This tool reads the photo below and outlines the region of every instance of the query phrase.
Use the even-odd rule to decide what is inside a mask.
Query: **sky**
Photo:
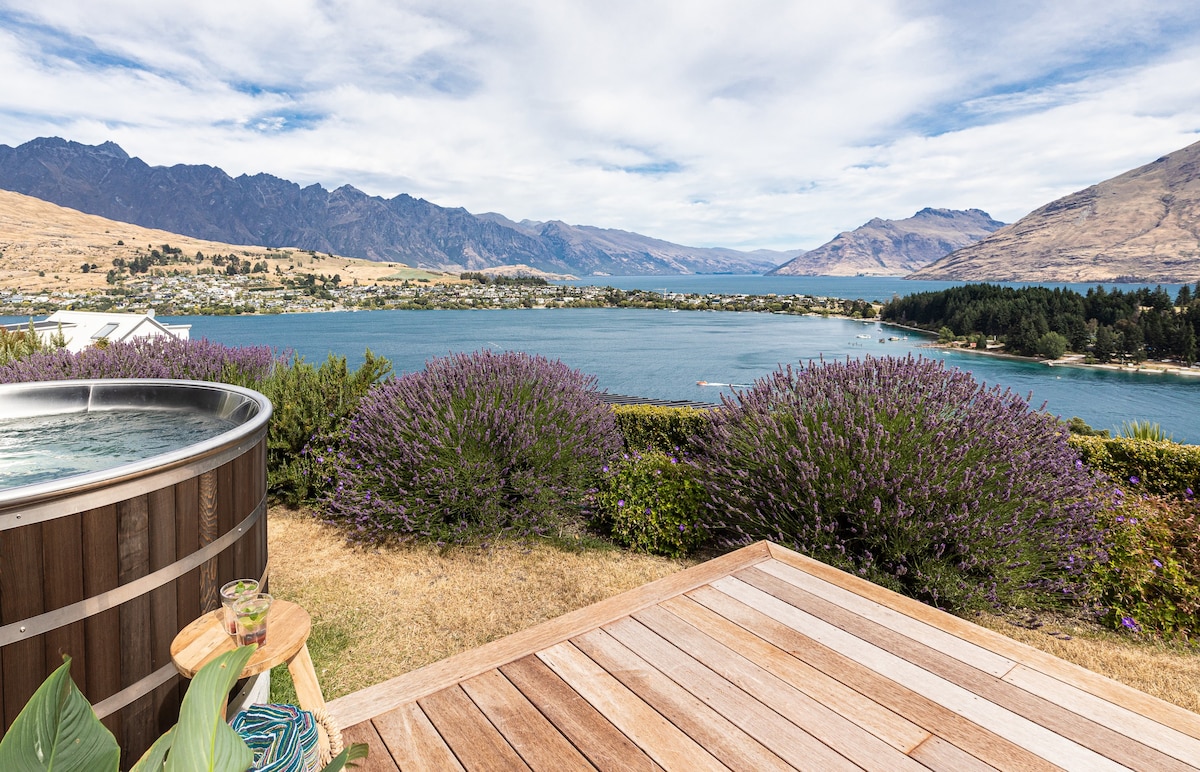
[[[209,164],[234,175],[263,173],[332,190],[346,184],[387,199],[404,192],[446,207],[634,231],[682,244],[747,249],[810,249],[875,217],[902,219],[925,207],[977,208],[1010,223],[1041,205],[1200,141],[1200,3],[1188,0],[504,0],[0,0],[0,143],[14,146],[47,135],[92,145],[111,140],[151,165]]]

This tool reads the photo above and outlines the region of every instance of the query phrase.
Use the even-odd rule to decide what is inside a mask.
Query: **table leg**
[[[325,707],[325,703],[310,655],[305,642],[296,654],[288,662],[288,668],[292,678],[300,708],[311,711]],[[325,755],[329,756],[330,746],[330,740],[323,724],[318,723],[318,732],[320,745]]]
[[[325,707],[325,702],[306,643],[303,643],[299,650],[288,662],[288,668],[293,680],[298,701],[300,707],[308,710],[312,710],[318,707]]]

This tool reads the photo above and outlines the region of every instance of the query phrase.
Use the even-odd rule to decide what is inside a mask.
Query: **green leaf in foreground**
[[[70,678],[70,658],[66,657],[64,662],[37,690],[0,742],[0,769],[10,772],[40,771],[67,772],[78,770],[85,772],[114,772],[118,769],[120,750],[114,737],[97,719],[91,706]]]
[[[223,772],[248,769],[253,761],[252,753],[238,734],[225,721],[224,708],[230,690],[255,650],[256,646],[248,646],[220,655],[199,670],[185,694],[180,710],[180,717],[165,768],[169,772]]]
[[[177,726],[174,726],[158,738],[145,752],[135,765],[129,772],[160,772],[164,767],[165,761],[169,751],[173,744]]]
[[[334,757],[328,765],[322,769],[322,772],[338,772],[345,768],[356,768],[360,765],[351,762],[367,758],[369,751],[369,746],[365,743],[355,743],[343,750],[338,756]]]

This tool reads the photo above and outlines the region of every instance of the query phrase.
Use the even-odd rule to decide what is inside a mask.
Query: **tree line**
[[[1070,289],[1035,286],[1018,288],[989,284],[970,284],[939,291],[917,293],[889,301],[880,312],[883,320],[940,332],[941,337],[980,339],[984,336],[1003,342],[1007,351],[1018,355],[1056,358],[1068,350],[1086,354],[1095,361],[1162,359],[1192,364],[1198,360],[1197,338],[1200,334],[1200,281],[1193,287],[1184,284],[1173,299],[1161,286],[1126,291],[1093,287],[1084,295]]]

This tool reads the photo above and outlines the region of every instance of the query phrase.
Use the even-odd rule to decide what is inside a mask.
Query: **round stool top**
[[[258,648],[238,678],[245,678],[255,675],[288,661],[297,654],[306,641],[311,629],[311,619],[306,610],[297,604],[275,599],[268,613],[266,643]],[[190,679],[206,663],[221,654],[237,648],[236,637],[227,634],[224,623],[224,608],[218,608],[189,623],[173,640],[170,649],[173,662],[180,674]]]

